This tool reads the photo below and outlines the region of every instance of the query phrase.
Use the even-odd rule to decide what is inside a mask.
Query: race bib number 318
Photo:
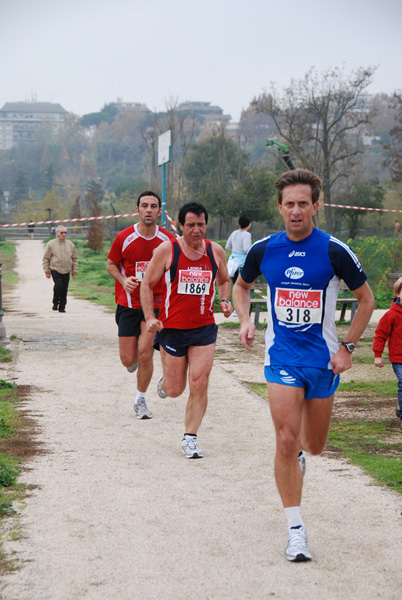
[[[322,290],[296,290],[277,288],[275,300],[275,310],[278,320],[285,324],[294,325],[306,325],[321,322],[322,312]]]
[[[179,270],[178,289],[178,294],[201,295],[207,295],[209,292],[212,279],[212,271],[192,270]]]

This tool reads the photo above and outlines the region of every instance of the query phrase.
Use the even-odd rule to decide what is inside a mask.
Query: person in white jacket
[[[241,215],[238,221],[240,228],[232,232],[227,241],[225,248],[231,251],[231,254],[228,260],[228,271],[233,283],[235,283],[239,274],[241,268],[244,264],[247,253],[252,246],[251,235],[249,231],[251,227],[251,220],[245,215]]]

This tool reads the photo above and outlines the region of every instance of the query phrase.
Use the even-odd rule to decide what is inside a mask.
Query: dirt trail
[[[389,490],[372,485],[371,479],[345,461],[308,457],[302,509],[314,560],[307,564],[291,564],[285,560],[286,523],[273,478],[274,436],[266,402],[246,389],[227,369],[216,363],[211,376],[209,408],[198,438],[206,458],[196,461],[185,460],[180,450],[185,398],[161,401],[156,394],[156,382],[161,370],[158,355],[155,360],[155,372],[147,400],[155,418],[145,422],[135,419],[132,407],[136,380],[119,364],[116,328],[113,315],[95,305],[69,297],[66,315],[51,311],[51,284],[41,272],[42,243],[35,240],[18,243],[18,286],[4,304],[11,309],[4,318],[7,334],[19,336],[16,362],[2,375],[34,388],[26,405],[41,425],[40,439],[48,450],[31,461],[21,478],[34,488],[15,520],[20,521],[22,538],[12,542],[4,532],[4,548],[19,561],[20,570],[2,577],[0,597],[4,600],[183,600],[190,596],[202,600],[294,599],[299,600],[377,599],[400,600],[402,580],[399,567],[402,555],[402,498]],[[245,362],[249,380],[261,381],[261,363]]]

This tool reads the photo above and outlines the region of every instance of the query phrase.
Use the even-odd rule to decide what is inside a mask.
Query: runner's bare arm
[[[118,264],[112,261],[108,257],[107,261],[106,268],[109,274],[120,284],[121,284],[125,291],[131,294],[139,284],[138,280],[135,277],[131,276],[127,278],[121,272]]]
[[[164,242],[156,249],[152,259],[149,264],[140,288],[140,296],[142,309],[145,317],[147,330],[153,332],[160,331],[163,327],[162,322],[155,318],[153,292],[153,288],[160,280],[170,264],[171,256],[171,242]]]
[[[364,332],[371,318],[375,305],[373,294],[367,282],[366,281],[363,285],[352,292],[358,301],[359,305],[351,325],[343,341],[353,342],[356,345]],[[331,360],[332,367],[335,374],[341,373],[352,367],[352,354],[347,351],[342,345],[339,350],[335,353]]]
[[[242,279],[241,275],[239,275],[233,289],[233,296],[234,304],[240,323],[240,329],[239,338],[243,346],[250,352],[250,347],[254,339],[255,326],[250,317],[250,290],[252,283],[249,284]]]
[[[218,288],[218,298],[224,301],[220,303],[220,307],[226,319],[233,313],[233,307],[229,302],[231,294],[231,284],[229,275],[227,270],[226,257],[225,251],[223,249],[219,244],[213,242],[213,251],[218,264],[218,270],[216,280]]]

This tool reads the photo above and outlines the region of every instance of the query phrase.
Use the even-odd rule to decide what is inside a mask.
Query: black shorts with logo
[[[158,350],[160,345],[169,355],[181,357],[186,355],[188,347],[193,346],[205,346],[215,343],[217,338],[218,326],[214,323],[201,327],[189,329],[182,329],[166,328],[156,333],[153,347]]]
[[[116,324],[118,325],[118,337],[139,337],[141,332],[141,322],[145,321],[144,314],[142,309],[137,309],[121,306],[123,305],[117,305],[115,317]],[[156,316],[158,317],[159,309],[155,309]]]

